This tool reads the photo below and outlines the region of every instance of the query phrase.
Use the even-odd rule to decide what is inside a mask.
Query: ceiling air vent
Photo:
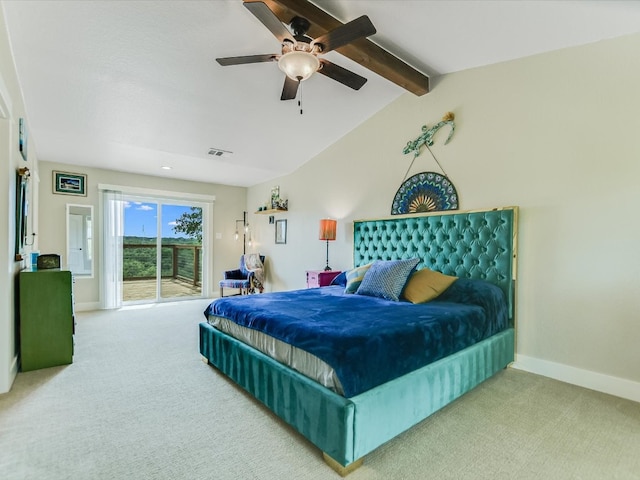
[[[221,157],[225,158],[233,156],[233,152],[228,151],[216,148],[210,148],[207,154],[216,157]]]

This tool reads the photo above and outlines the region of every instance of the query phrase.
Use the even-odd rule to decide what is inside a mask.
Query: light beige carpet
[[[317,449],[199,358],[197,328],[207,301],[190,301],[109,312],[79,313],[74,364],[19,374],[10,393],[0,396],[0,479],[266,479],[339,479],[324,463]],[[640,479],[640,404],[515,370],[507,369],[444,409],[367,456],[363,466],[348,479]]]

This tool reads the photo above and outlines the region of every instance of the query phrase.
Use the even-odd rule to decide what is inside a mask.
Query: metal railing
[[[187,282],[197,286],[201,285],[202,277],[202,245],[170,245],[162,244],[161,249],[161,277],[174,279]],[[157,248],[156,244],[123,244],[123,280],[146,280],[156,278]]]

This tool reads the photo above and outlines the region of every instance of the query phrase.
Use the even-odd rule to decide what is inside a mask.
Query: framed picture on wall
[[[27,161],[27,134],[26,125],[24,119],[20,117],[19,122],[19,150],[24,161]]]
[[[28,216],[28,181],[31,173],[27,167],[18,169],[16,176],[16,212],[15,235],[15,261],[20,261],[24,260],[23,255],[23,250],[26,243]]]
[[[287,236],[287,220],[276,220],[275,225],[275,244],[286,244]]]
[[[86,186],[87,176],[83,174],[68,173],[68,172],[53,171],[53,193],[58,194],[85,196],[87,195]]]

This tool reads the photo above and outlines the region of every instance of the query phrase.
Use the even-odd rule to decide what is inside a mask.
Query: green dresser
[[[71,271],[54,270],[24,271],[19,273],[19,323],[21,370],[26,371],[72,363],[73,349],[74,318],[73,311],[73,281]]]

